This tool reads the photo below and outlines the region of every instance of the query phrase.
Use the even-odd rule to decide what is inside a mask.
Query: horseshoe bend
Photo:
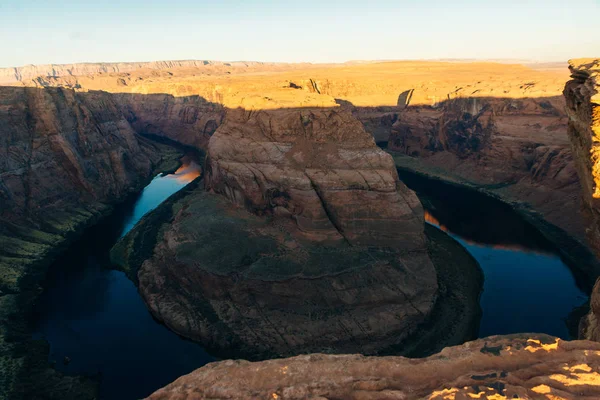
[[[468,59],[340,62],[336,55],[317,63],[182,61],[48,64],[0,68],[0,396],[6,399],[581,399],[600,399],[600,194],[598,58],[576,58],[580,50],[566,49],[575,56],[560,62],[504,60],[505,56]],[[34,51],[33,43],[22,41],[28,60],[54,60]],[[68,40],[102,43],[109,39],[80,32]],[[281,31],[287,44],[297,23],[285,15],[291,31]],[[352,49],[357,54],[377,54],[375,45]],[[58,55],[76,51],[63,44],[51,45]],[[222,48],[242,49],[223,33]],[[233,7],[208,8],[215,18]],[[6,60],[19,60],[17,52],[5,49]],[[31,5],[6,11],[15,18]],[[320,60],[298,46],[297,50],[310,61]],[[321,29],[319,14],[313,14],[315,29]],[[264,45],[247,42],[254,52]],[[158,40],[155,54],[166,51]],[[468,12],[490,11],[481,5]]]

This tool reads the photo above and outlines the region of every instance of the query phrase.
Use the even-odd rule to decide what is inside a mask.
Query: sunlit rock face
[[[361,123],[347,111],[331,109],[248,111],[239,109],[228,112],[225,122],[215,133],[209,142],[205,184],[207,189],[224,195],[231,201],[245,207],[253,213],[286,216],[294,220],[299,229],[314,240],[334,242],[345,241],[353,245],[384,246],[407,249],[424,249],[423,209],[416,195],[399,181],[392,158],[376,146],[371,135],[366,133]]]
[[[528,399],[567,400],[600,398],[600,344],[587,341],[566,342],[546,335],[529,336],[523,335],[495,336],[467,343],[461,346],[446,348],[440,353],[424,359],[408,359],[400,357],[366,357],[358,355],[335,355],[315,354],[255,363],[230,360],[210,364],[182,377],[148,397],[153,400],[210,398],[215,399],[245,398],[284,399],[359,399],[452,400],[477,398],[482,399]]]
[[[600,258],[600,95],[598,91],[599,86],[600,60],[580,59],[569,61],[573,79],[566,84],[564,94],[567,101],[567,112],[569,116],[569,135],[578,172],[582,184],[584,205],[583,210],[586,217],[586,231],[589,243]],[[591,310],[589,314],[582,319],[580,326],[580,337],[600,341],[600,281],[596,281],[590,301]]]

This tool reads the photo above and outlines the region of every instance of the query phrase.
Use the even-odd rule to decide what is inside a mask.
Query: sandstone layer
[[[571,60],[570,65],[573,79],[566,84],[564,94],[567,101],[567,110],[569,117],[569,136],[583,192],[584,208],[586,212],[587,231],[589,242],[600,257],[600,96],[598,92],[600,85],[599,79],[600,69],[600,60]]]
[[[86,227],[108,213],[112,205],[142,187],[162,158],[159,147],[139,137],[131,127],[111,97],[105,93],[79,93],[69,89],[57,88],[40,89],[36,88],[0,87],[0,217],[0,323],[1,373],[0,398],[30,398],[37,390],[61,397],[70,390],[73,397],[85,398],[92,397],[94,390],[90,382],[71,377],[63,379],[46,364],[47,344],[30,338],[29,314],[40,288],[40,284],[51,259]]]
[[[587,341],[566,342],[549,336],[520,334],[521,335],[495,336],[467,343],[461,346],[446,348],[440,353],[425,359],[409,359],[401,357],[366,357],[359,355],[335,355],[315,354],[258,362],[228,360],[209,364],[179,379],[148,397],[153,400],[183,399],[362,399],[448,400],[453,399],[506,399],[589,400],[600,398],[600,344]]]
[[[583,191],[583,212],[586,217],[586,231],[589,243],[600,258],[600,101],[598,77],[600,73],[600,60],[570,60],[570,69],[572,73],[572,80],[567,83],[564,90],[569,118],[569,135],[575,160]],[[591,310],[589,314],[582,319],[580,326],[580,337],[593,340],[600,341],[600,281],[597,281],[592,292],[590,303]]]
[[[376,146],[371,135],[364,131],[362,124],[345,110],[288,110],[256,111],[233,110],[228,113],[225,121],[210,140],[206,169],[205,185],[207,189],[224,195],[233,202],[259,214],[273,214],[292,218],[300,230],[318,241],[338,242],[343,240],[352,245],[402,248],[408,250],[422,250],[424,246],[422,207],[416,195],[400,182],[392,158]]]

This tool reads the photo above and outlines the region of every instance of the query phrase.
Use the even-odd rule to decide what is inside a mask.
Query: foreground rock
[[[315,354],[253,363],[229,360],[210,364],[180,378],[171,384],[149,396],[151,400],[182,399],[383,399],[426,399],[431,400],[485,398],[490,399],[544,399],[553,400],[596,399],[600,397],[600,344],[586,341],[567,342],[550,336],[521,334],[523,335],[494,336],[445,349],[440,353],[425,359],[408,359],[400,357],[366,357],[358,355],[333,355]]]
[[[51,398],[93,398],[95,389],[91,380],[74,377],[63,378],[47,364],[47,343],[31,340],[29,314],[40,291],[40,284],[52,258],[85,228],[109,212],[112,206],[143,186],[161,159],[161,150],[136,134],[110,97],[102,93],[80,93],[60,88],[39,89],[33,88],[0,87],[0,218],[0,381],[0,398],[33,398],[40,392]]]
[[[600,148],[600,101],[598,76],[600,72],[600,60],[571,60],[570,65],[573,79],[566,84],[564,94],[567,101],[567,110],[569,117],[569,136],[571,140],[574,156],[583,190],[584,214],[586,218],[586,233],[591,246],[600,258]],[[580,327],[580,337],[593,340],[600,341],[600,281],[597,281],[592,293],[590,302],[591,310],[589,314],[582,319]]]
[[[139,283],[140,291],[154,316],[179,334],[198,341],[221,354],[261,358],[311,352],[357,352],[373,354],[392,350],[404,354],[421,354],[473,337],[479,314],[477,300],[482,279],[476,263],[454,242],[445,236],[425,239],[422,207],[415,195],[399,181],[391,156],[379,149],[357,120],[344,112],[288,110],[252,112],[232,110],[210,141],[204,185],[209,191],[191,187],[157,209],[113,249],[113,259]]]

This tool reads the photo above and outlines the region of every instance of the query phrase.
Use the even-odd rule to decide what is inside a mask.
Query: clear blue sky
[[[600,0],[431,0],[427,1],[411,0],[332,0],[275,1],[271,0],[84,0],[0,0],[0,67],[30,64],[112,61],[145,61],[171,59],[185,59],[334,62],[363,59],[508,58],[560,61],[575,57],[600,56]]]

